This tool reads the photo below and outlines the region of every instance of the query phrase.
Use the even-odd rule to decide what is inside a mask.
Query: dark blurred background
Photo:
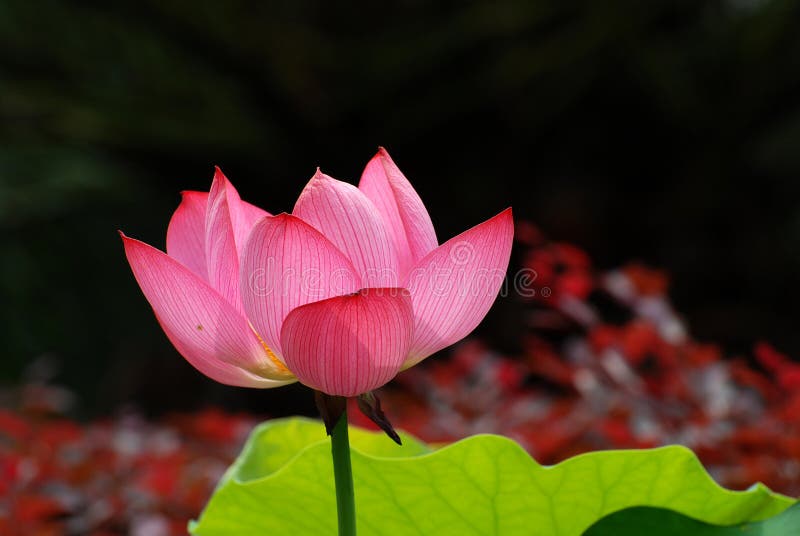
[[[163,248],[167,223],[183,189],[208,189],[214,164],[220,165],[245,198],[272,212],[288,210],[317,165],[338,178],[355,182],[378,145],[385,145],[426,202],[442,241],[513,204],[517,218],[536,222],[551,238],[578,243],[605,269],[635,258],[672,274],[672,296],[697,338],[717,341],[734,353],[763,338],[795,356],[800,355],[797,305],[800,292],[800,12],[795,2],[777,0],[577,2],[546,1],[349,3],[333,2],[154,1],[72,2],[4,0],[0,10],[0,383],[16,383],[31,362],[44,357],[59,366],[57,380],[78,391],[82,414],[101,414],[130,403],[150,412],[193,408],[210,403],[265,409],[276,414],[313,408],[301,387],[257,393],[213,385],[182,360],[163,336],[125,261],[116,229]],[[513,318],[513,298],[500,301],[480,332],[506,351],[514,352]]]

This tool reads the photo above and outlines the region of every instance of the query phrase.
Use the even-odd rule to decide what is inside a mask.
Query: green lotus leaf
[[[644,533],[648,536],[673,536],[677,535],[696,536],[786,536],[800,534],[800,504],[799,502],[777,515],[762,521],[745,523],[732,526],[722,526],[705,523],[670,510],[650,507],[633,507],[613,513],[597,522],[585,532],[585,536],[640,536]]]
[[[601,518],[623,509],[640,506],[668,509],[710,525],[734,525],[767,519],[787,509],[794,501],[757,484],[747,491],[728,491],[714,482],[691,451],[679,445],[648,450],[602,451],[577,456],[554,466],[540,466],[518,444],[503,436],[477,435],[436,450],[403,433],[403,447],[398,446],[382,434],[351,428],[352,459],[359,536],[402,535],[580,535]],[[253,534],[298,535],[336,535],[337,525],[330,443],[320,422],[299,418],[269,421],[255,428],[237,461],[228,469],[198,521],[192,523],[189,531],[198,536]]]

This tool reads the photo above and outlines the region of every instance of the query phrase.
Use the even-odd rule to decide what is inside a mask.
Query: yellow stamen
[[[260,336],[255,330],[253,330],[262,346],[266,352],[267,355],[270,360],[280,372],[290,373],[289,369],[283,364]]]

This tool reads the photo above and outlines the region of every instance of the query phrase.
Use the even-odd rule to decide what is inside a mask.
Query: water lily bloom
[[[358,188],[317,172],[304,188],[291,214],[273,216],[243,200],[218,168],[209,193],[185,192],[167,230],[167,253],[123,235],[126,254],[134,274],[170,341],[193,366],[214,380],[230,385],[267,388],[297,381],[329,395],[350,397],[366,393],[390,381],[396,374],[468,335],[484,317],[500,290],[509,261],[513,231],[511,208],[439,245],[429,214],[419,197],[384,149],[380,149],[364,170]]]

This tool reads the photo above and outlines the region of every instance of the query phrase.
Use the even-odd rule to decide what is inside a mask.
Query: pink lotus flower
[[[511,208],[439,246],[425,205],[385,150],[381,149],[365,168],[358,188],[317,172],[299,196],[292,214],[271,215],[243,200],[218,168],[209,193],[185,192],[167,230],[167,254],[122,234],[126,255],[136,278],[171,343],[193,366],[214,380],[231,385],[266,388],[298,381],[332,396],[354,396],[376,389],[391,380],[396,374],[468,335],[484,317],[500,290],[509,260],[513,231]]]

